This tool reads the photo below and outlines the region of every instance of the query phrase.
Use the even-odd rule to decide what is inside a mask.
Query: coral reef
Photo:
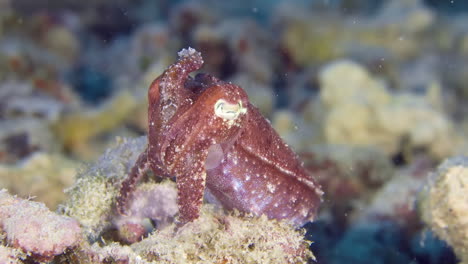
[[[422,215],[422,218],[438,236],[449,244],[463,263],[468,263],[468,157],[453,157],[443,162],[432,175],[429,182],[421,194],[420,210]]]
[[[235,213],[229,214],[233,198],[224,203],[224,210],[205,205],[211,203],[221,206],[212,191],[226,185],[209,186],[201,203],[201,219],[177,228],[178,218],[176,173],[149,172],[141,174],[142,180],[129,191],[126,215],[119,214],[115,205],[121,187],[138,156],[149,145],[145,138],[129,139],[144,135],[152,127],[147,117],[148,107],[147,91],[156,76],[160,76],[175,59],[178,50],[189,45],[202,52],[204,61],[202,71],[243,88],[250,100],[298,157],[324,191],[323,202],[313,222],[306,223],[306,239],[315,241],[310,247],[320,263],[410,263],[451,264],[457,261],[452,248],[463,263],[467,263],[466,242],[466,158],[456,156],[468,155],[468,27],[468,2],[427,0],[240,1],[184,0],[180,1],[122,0],[112,1],[0,0],[0,187],[30,202],[0,192],[0,213],[14,213],[16,218],[0,217],[0,263],[134,263],[177,262],[178,253],[190,263],[306,262],[309,253],[301,233],[282,223]],[[23,235],[21,245],[13,243],[3,227],[5,221],[13,233],[12,218],[35,224],[29,231],[48,230],[57,223],[47,217],[61,218],[37,202],[79,222],[81,240],[69,248],[59,247],[53,254],[28,252]],[[197,89],[210,82],[196,73],[180,86]],[[276,186],[263,184],[264,189],[241,182],[240,190],[259,191],[267,197]],[[230,146],[210,148],[209,169],[219,162],[220,153]],[[260,155],[261,162],[250,156],[238,160],[237,168],[252,168],[250,161],[263,164],[266,156]],[[233,112],[224,103],[217,113],[229,118]],[[258,135],[253,142],[268,146]],[[253,195],[248,199],[254,205],[260,204]],[[274,241],[294,245],[294,250]],[[189,151],[193,160],[200,151]],[[204,111],[195,111],[195,121]],[[178,142],[169,140],[168,146],[176,146]],[[285,194],[286,199],[296,199],[291,194]],[[436,169],[437,164],[448,158],[446,162]],[[50,233],[43,237],[52,242]]]

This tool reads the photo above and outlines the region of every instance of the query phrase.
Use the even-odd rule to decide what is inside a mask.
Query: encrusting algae
[[[159,232],[153,233],[146,239],[133,246],[137,252],[143,255],[147,255],[148,259],[160,263],[282,263],[303,263],[308,258],[313,258],[312,254],[308,249],[310,242],[303,240],[303,232],[292,230],[290,225],[276,220],[268,220],[264,215],[260,217],[251,217],[241,216],[237,213],[227,215],[215,210],[210,206],[205,205],[199,219],[175,231],[175,224]]]

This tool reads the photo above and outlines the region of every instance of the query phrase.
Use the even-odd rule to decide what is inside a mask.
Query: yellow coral
[[[447,160],[440,166],[434,175],[435,181],[428,185],[422,195],[421,210],[423,219],[441,239],[445,240],[454,250],[463,263],[468,263],[468,157],[456,157]]]
[[[90,151],[87,145],[91,139],[101,134],[112,130],[124,122],[136,108],[138,104],[135,98],[128,92],[123,92],[113,97],[110,101],[102,107],[94,110],[84,111],[78,110],[62,116],[52,127],[56,134],[67,149],[78,154],[83,157],[88,156]]]
[[[437,87],[433,87],[427,95],[420,95],[407,92],[395,93],[387,90],[385,84],[378,79],[374,77],[359,64],[345,60],[341,60],[332,63],[325,67],[319,74],[321,88],[318,100],[324,110],[321,117],[324,136],[328,143],[337,144],[347,144],[357,146],[375,145],[387,153],[392,154],[400,150],[402,141],[408,141],[404,147],[412,148],[417,147],[426,147],[431,155],[437,158],[441,158],[453,153],[459,138],[455,132],[449,117],[440,107],[440,94]]]

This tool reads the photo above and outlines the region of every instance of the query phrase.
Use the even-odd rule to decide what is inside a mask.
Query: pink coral
[[[71,248],[77,246],[81,237],[81,230],[77,221],[69,217],[64,216],[60,216],[52,212],[42,203],[34,202],[18,198],[11,195],[5,190],[0,190],[0,229],[5,233],[8,244],[15,248],[20,249],[32,255],[36,258],[42,261],[51,259],[56,255],[63,253],[67,248]]]

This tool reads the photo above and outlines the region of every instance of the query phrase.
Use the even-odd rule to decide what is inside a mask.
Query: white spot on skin
[[[234,180],[233,183],[233,187],[235,191],[237,191],[243,187],[243,186],[242,182],[238,180]]]
[[[268,189],[270,193],[274,193],[276,189],[276,186],[273,184],[272,183],[268,183],[267,186]]]

